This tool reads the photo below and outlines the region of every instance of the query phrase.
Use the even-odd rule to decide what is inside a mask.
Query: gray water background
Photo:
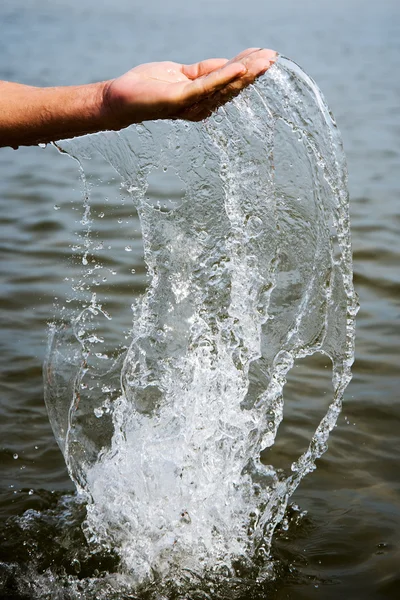
[[[357,323],[356,364],[338,426],[331,434],[328,451],[298,489],[294,501],[309,514],[303,526],[286,541],[288,553],[295,553],[299,575],[282,581],[276,595],[280,598],[397,598],[400,575],[399,405],[399,344],[400,114],[400,3],[394,0],[284,1],[280,2],[220,0],[191,3],[182,0],[137,2],[130,1],[2,0],[0,7],[0,78],[35,85],[77,84],[111,78],[142,62],[166,59],[189,62],[212,56],[231,56],[247,46],[268,46],[295,60],[318,82],[342,132],[349,167],[355,282],[361,305]],[[46,347],[47,325],[54,313],[54,297],[62,304],[70,291],[70,281],[63,280],[79,270],[71,249],[80,228],[82,193],[77,164],[51,147],[40,148],[0,149],[1,357],[0,434],[0,519],[44,506],[42,489],[61,493],[72,489],[61,454],[52,435],[43,401],[41,370]],[[89,169],[94,214],[106,213],[99,223],[99,239],[113,249],[106,255],[114,277],[116,331],[129,328],[131,299],[146,286],[138,221],[110,169],[95,160]],[[324,408],[319,405],[326,381],[312,378],[312,370],[305,367],[293,372],[286,390],[288,401],[288,444],[281,444],[281,461],[302,450]],[[153,194],[162,198],[164,181],[154,182]],[[123,250],[128,243],[134,251]]]

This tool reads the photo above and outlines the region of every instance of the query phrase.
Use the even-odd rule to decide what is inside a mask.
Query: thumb
[[[194,102],[206,97],[223,88],[230,83],[235,80],[246,74],[247,70],[246,66],[239,62],[234,62],[232,63],[228,63],[221,68],[213,71],[204,77],[200,77],[187,84],[186,94],[185,95],[188,102]]]

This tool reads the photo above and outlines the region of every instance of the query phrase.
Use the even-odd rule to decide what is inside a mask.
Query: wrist
[[[109,130],[119,130],[131,123],[125,123],[122,117],[123,113],[123,107],[121,102],[112,91],[112,87],[115,80],[111,79],[98,84],[102,87],[100,91],[101,95],[101,101],[100,112],[102,120],[104,124],[104,129]]]

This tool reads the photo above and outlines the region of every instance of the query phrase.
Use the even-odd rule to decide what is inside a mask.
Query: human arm
[[[109,129],[118,130],[131,124],[147,120],[180,118],[195,121],[203,120],[215,109],[238,93],[258,76],[266,71],[276,58],[276,53],[270,50],[248,49],[229,61],[225,59],[212,59],[189,65],[170,62],[150,63],[136,67],[119,78],[103,82],[78,86],[40,88],[9,82],[0,81],[0,147],[9,146],[16,148],[20,145],[32,145]]]

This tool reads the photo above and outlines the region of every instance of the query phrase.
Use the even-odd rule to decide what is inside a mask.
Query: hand
[[[107,128],[118,129],[140,121],[160,119],[184,119],[192,121],[199,121],[207,117],[217,108],[235,96],[245,87],[252,83],[274,63],[277,57],[276,51],[250,48],[244,51],[231,60],[221,59],[211,59],[190,65],[186,65],[170,62],[148,63],[134,68],[119,78],[106,82],[103,92],[103,106]]]

